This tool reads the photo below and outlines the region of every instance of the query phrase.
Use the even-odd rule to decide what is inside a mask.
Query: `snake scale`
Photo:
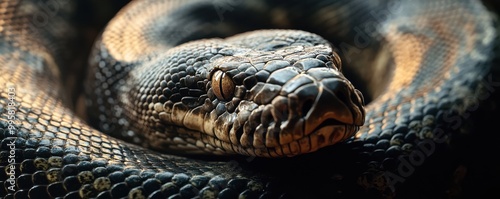
[[[88,107],[88,120],[80,119],[69,104],[61,81],[77,56],[79,35],[72,22],[76,8],[73,1],[55,0],[1,0],[0,5],[0,166],[1,198],[457,198],[482,197],[498,188],[498,166],[476,154],[495,155],[495,133],[487,129],[494,126],[491,115],[498,114],[498,52],[496,18],[480,1],[452,0],[426,1],[394,0],[390,1],[332,0],[298,1],[237,1],[164,1],[156,0],[132,1],[112,19],[97,39],[88,60],[89,68],[84,84]]]

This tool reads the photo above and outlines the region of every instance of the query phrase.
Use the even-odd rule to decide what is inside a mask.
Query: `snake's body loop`
[[[495,18],[479,1],[452,0],[428,1],[394,0],[378,4],[361,1],[324,0],[308,1],[239,1],[221,5],[219,1],[133,1],[117,14],[97,39],[89,59],[90,68],[85,83],[90,106],[88,122],[78,118],[68,106],[62,94],[66,85],[59,83],[66,75],[64,68],[77,58],[74,44],[80,38],[70,20],[74,8],[69,1],[14,1],[0,1],[0,168],[1,196],[7,198],[166,198],[228,198],[347,197],[354,198],[365,197],[406,198],[424,196],[452,196],[466,192],[462,187],[467,172],[465,166],[471,143],[462,140],[471,139],[479,149],[493,145],[481,137],[491,137],[488,131],[482,131],[486,114],[498,114],[497,101],[498,48]],[[184,157],[178,154],[202,154],[206,156]],[[482,163],[470,164],[472,170]],[[233,156],[211,156],[206,154],[229,155]]]

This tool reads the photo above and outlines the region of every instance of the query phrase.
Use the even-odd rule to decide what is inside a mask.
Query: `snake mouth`
[[[319,124],[312,132],[312,134],[313,134],[327,127],[334,126],[344,125],[346,124],[332,118],[328,118]],[[304,130],[305,132],[305,129]]]
[[[315,151],[320,148],[340,142],[348,138],[352,134],[349,132],[356,131],[360,128],[358,126],[350,125],[344,123],[339,121],[332,118],[329,118],[319,124],[312,132],[308,137],[309,137],[311,148],[310,146],[309,152]]]
[[[295,140],[290,141],[286,143],[281,143],[277,145],[269,146],[255,146],[232,145],[234,150],[239,151],[237,153],[263,157],[291,157],[302,154],[310,153],[318,150],[324,147],[332,145],[348,138],[351,134],[351,132],[356,132],[360,128],[359,126],[346,124],[333,118],[329,118],[318,124],[310,133]],[[269,133],[265,136],[272,136],[273,133]]]

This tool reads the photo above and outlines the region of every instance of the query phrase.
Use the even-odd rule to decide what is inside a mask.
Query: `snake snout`
[[[281,111],[282,115],[288,115],[287,119],[281,126],[280,144],[292,143],[298,141],[300,149],[296,150],[301,153],[314,151],[322,147],[334,144],[350,137],[363,125],[365,115],[363,98],[360,92],[355,89],[348,80],[334,69],[328,68],[315,68],[299,75],[284,85],[281,94],[286,95],[287,100],[274,100],[274,107],[287,107],[286,111]]]

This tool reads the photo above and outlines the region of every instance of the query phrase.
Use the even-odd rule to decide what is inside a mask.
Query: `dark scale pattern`
[[[15,173],[24,173],[17,177],[16,188],[16,197],[21,197],[25,195],[40,197],[46,196],[59,197],[72,195],[82,197],[109,197],[141,194],[149,195],[154,194],[158,195],[158,190],[162,190],[169,183],[174,183],[178,188],[172,194],[191,195],[198,194],[198,190],[206,187],[211,177],[201,175],[191,176],[191,174],[174,174],[170,172],[159,172],[143,171],[130,167],[136,161],[132,160],[129,164],[127,159],[120,160],[122,165],[130,165],[129,168],[117,165],[115,166],[109,165],[107,160],[100,158],[90,158],[84,151],[79,151],[75,154],[74,148],[69,145],[66,151],[58,146],[54,146],[49,143],[47,146],[40,146],[36,144],[32,147],[38,147],[35,153],[34,159],[27,159],[31,156],[26,156],[22,163],[13,165],[17,169]],[[35,148],[25,148],[30,145],[24,143],[20,143],[15,146],[20,148],[19,154],[22,154],[22,149],[27,152]],[[135,153],[124,146],[115,146],[125,153]],[[146,159],[153,160],[158,159],[161,157],[151,157]],[[47,107],[42,113],[49,110],[55,111]],[[178,159],[177,163],[182,164],[182,159]],[[101,137],[102,142],[109,138]],[[182,170],[180,167],[171,171]],[[7,170],[1,174],[7,175]],[[2,123],[2,130],[6,129]],[[3,143],[10,139],[3,139]],[[167,191],[161,195],[169,194]],[[94,150],[89,145],[89,150]],[[161,168],[169,168],[164,165]],[[4,168],[9,164],[1,166]],[[1,160],[5,161],[7,157]],[[67,127],[71,129],[71,125]]]
[[[240,2],[224,12],[224,20],[220,19],[221,6],[208,2],[186,3],[186,8],[175,11],[184,2],[152,1],[148,3],[135,2],[128,14],[146,16],[151,20],[135,21],[141,17],[126,17],[127,13],[118,16],[127,22],[115,22],[120,27],[104,33],[102,43],[96,43],[97,56],[92,58],[95,66],[90,73],[94,80],[88,93],[95,93],[89,105],[96,108],[91,124],[114,136],[146,146],[161,146],[169,142],[174,149],[187,152],[199,148],[216,153],[232,152],[264,156],[280,156],[305,152],[323,147],[325,135],[298,143],[293,142],[277,149],[272,147],[292,139],[297,135],[277,133],[277,129],[292,115],[301,115],[287,123],[296,125],[289,129],[311,129],[303,115],[322,115],[314,111],[325,109],[332,99],[340,101],[361,101],[358,96],[343,89],[335,90],[337,98],[313,98],[323,90],[312,85],[343,85],[339,79],[329,77],[340,68],[340,58],[332,54],[325,41],[314,35],[302,32],[259,32],[233,37],[221,44],[216,40],[189,44],[165,53],[162,45],[152,45],[155,33],[134,34],[152,27],[166,27],[166,35],[177,27],[193,24],[192,35],[221,28],[220,23],[237,23],[244,15],[262,21],[277,18],[271,14],[283,9],[282,23],[311,21],[297,26],[315,30],[325,36],[332,35],[345,41],[340,43],[340,50],[351,65],[363,63],[363,59],[350,59],[345,45],[355,44],[357,48],[373,51],[372,46],[360,46],[358,24],[370,23],[378,13],[390,13],[381,22],[379,35],[391,53],[394,75],[385,91],[368,103],[364,125],[354,137],[331,138],[348,141],[312,153],[292,158],[267,159],[234,157],[232,161],[205,161],[161,154],[122,141],[89,127],[68,109],[60,95],[62,91],[55,68],[67,64],[61,50],[72,31],[63,18],[71,5],[56,1],[61,9],[44,28],[30,22],[35,13],[43,13],[46,1],[5,1],[0,3],[0,186],[0,198],[241,198],[379,198],[442,197],[463,190],[451,183],[462,180],[459,172],[461,152],[472,149],[460,144],[460,139],[468,139],[491,144],[489,131],[471,133],[468,120],[475,111],[487,115],[497,104],[487,97],[495,90],[498,68],[490,68],[490,57],[496,35],[491,18],[477,2],[448,1],[426,2],[401,1],[398,7],[370,4],[363,1],[325,1],[288,1],[283,5],[259,0],[264,11],[253,11],[250,1]],[[218,70],[223,71],[235,85],[234,91],[223,88],[224,78],[216,85],[210,77]],[[122,130],[139,124],[158,130],[142,134]],[[234,92],[232,100],[218,99],[221,90],[224,94]],[[172,46],[190,38],[191,34],[178,34],[187,36],[168,44]],[[356,112],[356,105],[335,111]],[[165,20],[164,13],[172,13],[172,20]],[[207,113],[199,120],[189,120],[203,113]],[[171,57],[167,59],[154,59],[158,55]],[[265,146],[271,149],[259,150],[254,146]],[[180,135],[168,136],[165,132],[176,132]],[[345,122],[346,118],[338,117],[335,122]],[[145,65],[133,69],[138,62]],[[299,108],[284,108],[284,104]],[[213,85],[221,87],[216,92]]]

